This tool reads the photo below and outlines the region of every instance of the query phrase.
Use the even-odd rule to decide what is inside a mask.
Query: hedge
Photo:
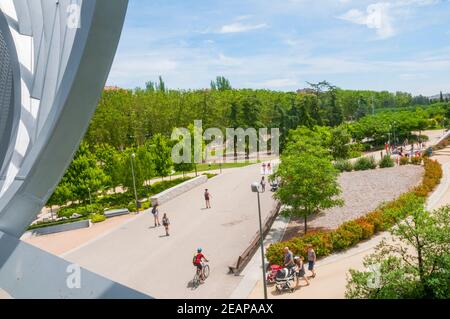
[[[399,221],[404,219],[419,205],[423,205],[427,197],[439,184],[443,175],[442,167],[438,162],[430,159],[424,159],[425,173],[421,185],[414,188],[409,192],[402,195],[395,200],[383,204],[375,210],[360,218],[345,223],[335,230],[325,231],[322,230],[311,232],[302,237],[297,237],[288,241],[272,244],[267,251],[267,259],[272,264],[283,264],[284,255],[283,248],[288,247],[295,255],[307,257],[307,249],[308,245],[313,245],[318,258],[324,257],[337,252],[353,247],[362,241],[370,239],[376,234],[391,228]]]

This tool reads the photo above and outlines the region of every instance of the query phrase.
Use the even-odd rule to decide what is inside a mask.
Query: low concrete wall
[[[65,224],[34,229],[26,233],[22,238],[37,236],[47,235],[57,233],[75,230],[79,229],[88,228],[90,227],[90,221],[88,220],[84,220],[76,222]]]
[[[106,212],[104,214],[106,218],[110,218],[114,217],[119,216],[130,214],[130,212],[129,210],[125,208],[126,209],[119,209],[104,211]]]
[[[203,175],[185,182],[165,191],[152,197],[151,198],[152,206],[156,204],[161,205],[171,200],[192,189],[207,182],[208,180],[207,176]]]

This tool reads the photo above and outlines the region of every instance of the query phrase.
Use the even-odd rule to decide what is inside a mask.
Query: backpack
[[[194,266],[197,266],[198,262],[197,264],[197,256],[198,255],[194,254],[193,261],[192,261]]]

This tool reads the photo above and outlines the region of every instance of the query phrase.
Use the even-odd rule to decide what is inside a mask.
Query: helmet
[[[197,251],[199,253],[203,252],[202,251],[202,248],[198,248]]]

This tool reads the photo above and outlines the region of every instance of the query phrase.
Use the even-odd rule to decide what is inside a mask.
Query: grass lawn
[[[221,165],[216,163],[217,164],[210,164],[212,165],[206,164],[201,164],[197,165],[197,170],[198,172],[202,172],[214,170],[219,170],[222,165],[222,169],[239,168],[248,166],[253,165],[259,163],[261,163],[261,161],[250,161],[248,162],[229,163],[225,163]],[[191,171],[195,173],[195,170]]]

